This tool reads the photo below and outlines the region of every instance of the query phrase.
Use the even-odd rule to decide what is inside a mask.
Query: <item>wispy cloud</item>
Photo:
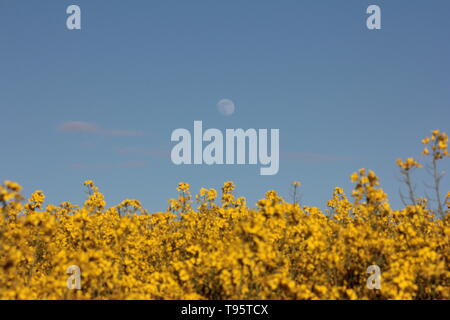
[[[129,130],[110,130],[102,128],[96,124],[91,122],[79,121],[69,121],[65,122],[58,126],[58,130],[62,132],[81,132],[110,136],[131,137],[142,136],[145,134],[141,131]]]
[[[281,152],[280,156],[283,160],[290,161],[299,161],[303,160],[310,161],[332,162],[339,161],[347,161],[360,160],[362,157],[352,156],[348,156],[328,154],[322,154],[307,152]],[[120,147],[113,150],[119,154],[126,155],[134,154],[143,155],[154,157],[170,157],[170,149],[163,149],[140,147]]]
[[[347,156],[327,154],[322,154],[306,152],[281,152],[280,155],[282,159],[287,160],[298,160],[321,161],[326,162],[345,161],[349,161],[362,159],[360,157],[352,156]]]
[[[70,165],[70,168],[75,169],[85,170],[89,170],[93,169],[95,170],[110,169],[116,169],[137,168],[143,168],[149,166],[149,163],[145,161],[131,161],[122,163],[114,164],[103,163],[97,164],[76,164]]]
[[[77,121],[68,121],[70,122],[65,122],[63,123],[58,127],[59,131],[72,132],[87,132],[96,133],[100,131],[99,127],[96,124],[87,122]]]
[[[165,157],[170,156],[170,150],[166,149],[147,148],[143,147],[123,147],[115,150],[118,153],[123,155],[134,154],[138,154],[151,156],[156,157]]]
[[[349,156],[329,154],[323,154],[307,152],[281,152],[280,155],[281,159],[288,161],[307,161],[328,162],[349,161],[360,160],[364,157],[354,156]],[[163,149],[140,147],[122,147],[114,149],[116,153],[124,155],[128,155],[133,154],[149,156],[157,158],[160,157],[170,157],[170,149]]]

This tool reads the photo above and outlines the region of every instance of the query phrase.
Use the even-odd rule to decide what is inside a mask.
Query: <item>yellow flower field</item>
[[[328,202],[326,211],[282,199],[275,191],[269,191],[255,208],[248,207],[245,199],[234,196],[235,185],[231,182],[225,183],[220,194],[215,189],[201,189],[196,197],[191,196],[188,183],[179,183],[179,198],[170,200],[167,212],[149,214],[137,200],[125,200],[120,205],[108,208],[103,196],[92,181],[84,182],[90,193],[82,208],[67,202],[57,205],[44,205],[44,192],[36,191],[27,202],[21,194],[21,185],[6,180],[0,188],[0,299],[450,299],[450,193],[437,189],[441,196],[439,206],[424,198],[416,197],[412,189],[405,198],[408,202],[402,210],[392,210],[375,173],[361,168],[350,177],[356,186],[349,197],[339,186]],[[424,139],[425,151],[433,169],[448,157],[448,136],[435,129],[430,137]],[[421,164],[412,158],[396,161],[407,184],[411,182],[411,170],[421,168]],[[81,290],[67,288],[67,269],[74,265],[81,269]],[[369,289],[367,267],[377,264],[381,271],[381,289]],[[293,182],[296,191],[301,183]]]

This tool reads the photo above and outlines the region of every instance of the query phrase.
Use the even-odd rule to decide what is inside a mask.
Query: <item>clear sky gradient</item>
[[[82,181],[92,179],[106,195],[107,204],[114,205],[126,198],[140,199],[150,211],[165,210],[168,198],[175,197],[178,181],[190,182],[195,193],[201,187],[219,188],[224,181],[233,180],[237,185],[237,194],[247,196],[251,205],[273,188],[289,199],[290,183],[300,179],[303,204],[324,207],[336,186],[344,187],[347,193],[351,191],[350,174],[362,167],[372,169],[380,176],[382,186],[389,195],[394,207],[400,207],[397,158],[412,156],[422,160],[420,140],[435,128],[450,132],[450,2],[446,0],[427,0],[365,1],[357,0],[209,1],[118,1],[56,0],[46,1],[0,0],[0,120],[2,136],[0,154],[0,180],[14,180],[23,185],[27,196],[36,189],[44,190],[50,203],[56,204],[68,200],[80,204],[86,197]],[[202,120],[204,128],[257,128],[280,128],[280,172],[274,176],[259,176],[259,166],[174,166],[170,160],[171,132],[178,127],[193,130],[193,120]],[[366,8],[371,4],[379,4],[382,10],[382,31],[369,31],[366,27]],[[66,8],[71,4],[80,5],[82,12],[82,31],[69,31],[66,27]],[[218,113],[216,105],[220,99],[233,99],[237,110],[230,117]],[[415,177],[419,194],[424,194],[423,181],[429,178],[419,171]],[[450,175],[443,182],[443,191],[450,191]],[[450,171],[449,159],[445,159],[441,168]]]

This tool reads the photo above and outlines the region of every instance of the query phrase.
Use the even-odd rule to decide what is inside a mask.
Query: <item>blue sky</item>
[[[68,200],[81,204],[86,196],[81,182],[91,178],[106,195],[107,204],[113,205],[126,198],[137,198],[151,211],[165,210],[168,198],[175,197],[177,182],[188,181],[196,192],[201,186],[219,188],[224,181],[233,180],[237,185],[237,194],[246,196],[252,204],[268,190],[275,189],[289,199],[290,183],[296,179],[302,182],[302,199],[305,204],[324,207],[335,186],[343,186],[349,195],[351,189],[350,174],[361,167],[372,169],[380,176],[382,186],[388,193],[394,208],[399,206],[396,158],[412,156],[422,160],[420,139],[436,128],[449,132],[450,106],[450,2],[445,0],[424,1],[297,0],[269,1],[116,1],[54,0],[48,1],[0,0],[0,120],[3,140],[0,155],[0,180],[15,180],[23,185],[27,196],[35,189],[43,189],[50,204]],[[276,128],[280,129],[280,172],[274,176],[259,176],[259,166],[176,166],[172,164],[169,153],[174,144],[170,140],[171,132],[178,127],[193,130],[193,120],[202,120],[204,128]],[[66,8],[71,4],[80,5],[82,12],[82,31],[69,31],[66,27]],[[371,4],[379,4],[382,10],[382,30],[370,31],[366,28],[366,8]],[[221,115],[217,110],[216,103],[223,98],[234,100],[236,111],[232,116]],[[423,194],[425,175],[417,171],[416,181],[419,193]],[[83,122],[77,129],[66,125],[71,121]],[[443,191],[450,190],[450,176],[443,183]],[[442,169],[450,170],[448,159],[442,163]]]

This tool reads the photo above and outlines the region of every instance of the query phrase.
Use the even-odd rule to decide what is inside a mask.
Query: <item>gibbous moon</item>
[[[235,105],[233,101],[228,99],[221,99],[217,104],[218,111],[223,115],[228,116],[232,115],[234,113],[235,109]]]

